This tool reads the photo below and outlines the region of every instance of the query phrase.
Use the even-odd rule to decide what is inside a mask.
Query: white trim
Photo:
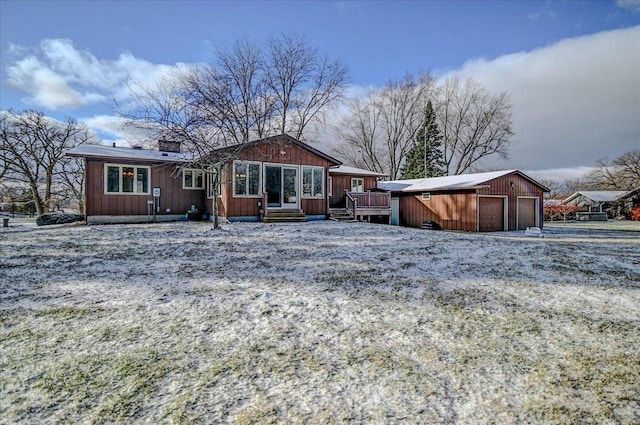
[[[263,163],[258,161],[253,161],[235,160],[232,164],[232,168],[231,172],[232,178],[232,198],[261,198],[263,192],[262,188],[263,180]],[[235,171],[237,163],[252,165],[256,165],[260,166],[258,176],[259,180],[258,185],[258,194],[236,194],[236,180]],[[246,178],[247,190],[248,188],[248,172]]]
[[[351,192],[362,193],[365,191],[365,186],[364,188],[365,182],[365,181],[364,177],[352,177],[351,180],[351,188],[350,186]],[[362,181],[362,186],[361,184],[362,190],[358,192],[357,188],[361,186],[356,184],[356,189],[355,191],[354,189],[354,181]]]
[[[535,199],[535,227],[540,227],[540,201],[539,197],[529,196],[516,196],[516,229],[520,228],[519,223],[519,204],[518,200],[522,198],[523,199]]]
[[[481,197],[488,198],[500,198],[504,199],[503,206],[503,231],[508,231],[508,225],[509,227],[508,218],[508,202],[509,204],[508,196],[504,195],[477,195],[476,221],[476,231],[479,232],[479,223],[480,225],[479,212],[480,208],[479,206]]]
[[[151,167],[131,164],[105,163],[103,167],[104,176],[103,181],[104,186],[103,191],[105,195],[149,195],[151,192]],[[122,168],[124,167],[134,169],[134,177],[133,192],[122,192],[123,185]],[[108,191],[108,167],[119,167],[119,180],[118,184],[119,192],[112,192]],[[135,184],[137,180],[138,169],[147,169],[147,191],[137,191],[137,185]]]
[[[300,199],[314,199],[316,200],[325,198],[325,194],[326,190],[325,185],[325,168],[320,166],[300,165],[300,176],[299,180],[300,184]],[[311,196],[305,196],[303,188],[304,188],[304,171],[305,167],[312,170],[311,177],[312,175],[311,186]],[[313,192],[315,179],[315,173],[312,171],[316,169],[322,170],[321,183],[322,181],[321,196],[313,196]]]
[[[329,197],[333,196],[332,183],[332,176],[330,175],[328,175],[328,191],[327,189],[328,195]]]
[[[266,183],[266,167],[276,167],[281,169],[281,171],[286,168],[296,170],[296,199],[295,208],[300,208],[301,200],[302,185],[301,170],[301,166],[296,164],[279,163],[263,162],[262,179],[261,192],[263,195],[266,191],[265,185]],[[292,208],[292,203],[285,202],[285,200],[281,199],[281,207],[267,207],[270,209],[285,209]],[[281,174],[281,192],[283,189],[283,171]],[[281,194],[282,198],[283,196],[282,192]],[[289,204],[286,206],[283,204]]]
[[[182,188],[186,190],[201,190],[205,189],[205,174],[202,170],[198,169],[192,169],[186,168],[182,170],[182,175],[183,179],[182,184]],[[198,173],[202,175],[201,183],[202,181],[202,186],[198,186],[188,187],[185,185],[186,177],[186,173],[188,172],[192,173],[192,184],[195,184],[196,178],[195,179],[196,173]]]

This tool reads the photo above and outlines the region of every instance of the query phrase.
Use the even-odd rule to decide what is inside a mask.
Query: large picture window
[[[306,198],[324,198],[324,168],[320,167],[314,167],[302,166],[302,184],[303,188],[302,192],[302,196]]]
[[[233,187],[234,196],[239,196],[256,197],[260,196],[260,186],[261,164],[257,162],[251,162],[237,161],[233,163],[234,172]]]
[[[112,194],[149,194],[150,167],[110,164],[105,164],[105,193]]]
[[[184,169],[183,172],[183,189],[204,189],[204,175],[203,171],[199,170],[191,169]]]

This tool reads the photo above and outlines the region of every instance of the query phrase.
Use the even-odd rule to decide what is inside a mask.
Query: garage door
[[[536,226],[536,199],[530,198],[518,198],[518,210],[517,208],[518,219],[517,220],[518,230],[523,230],[528,227],[532,227]]]
[[[500,231],[504,230],[504,198],[486,197],[479,197],[479,231],[483,232],[494,231]]]

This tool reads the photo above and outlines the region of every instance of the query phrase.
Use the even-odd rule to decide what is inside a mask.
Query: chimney
[[[180,153],[181,151],[181,142],[164,140],[159,140],[158,145],[159,151],[166,152]]]

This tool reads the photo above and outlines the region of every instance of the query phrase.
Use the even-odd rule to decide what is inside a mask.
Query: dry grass
[[[259,224],[232,225],[213,233],[206,224],[186,223],[143,226],[80,226],[3,233],[0,246],[0,423],[134,423],[395,423],[639,423],[640,408],[640,239],[608,233],[606,242],[576,240],[556,229],[543,240],[522,238],[518,234],[478,235],[423,231],[386,226],[328,223],[271,226]]]

